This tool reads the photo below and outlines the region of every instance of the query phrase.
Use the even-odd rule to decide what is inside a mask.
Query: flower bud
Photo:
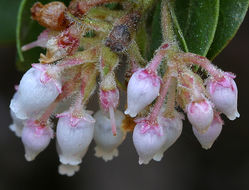
[[[10,107],[12,111],[16,114],[17,117],[21,119],[25,119],[36,116],[38,114],[52,103],[60,93],[61,87],[60,83],[59,83],[53,79],[48,75],[39,69],[35,68],[31,68],[25,73],[20,82],[17,93],[11,101]]]
[[[63,175],[67,175],[69,177],[73,176],[75,173],[79,171],[80,167],[79,165],[70,165],[60,164],[58,168],[58,170],[59,174]]]
[[[213,121],[207,130],[203,133],[198,132],[193,126],[193,130],[194,134],[200,143],[201,145],[204,149],[208,149],[211,148],[211,147],[217,138],[220,134],[222,129],[223,122],[220,117],[219,115],[214,117]]]
[[[47,147],[49,143],[51,138],[53,138],[53,133],[52,129],[48,126],[43,126],[39,123],[36,121],[32,120],[28,120],[25,124],[25,125],[22,131],[22,141],[24,145],[25,151],[25,157],[27,161],[31,161],[34,160],[37,155]]]
[[[140,111],[148,105],[151,104],[154,99],[158,96],[160,88],[160,79],[157,75],[157,74],[153,72],[149,72],[145,69],[140,69],[133,74],[129,81],[127,91],[127,108],[125,112],[125,114],[129,114],[131,117],[135,117]]]
[[[158,119],[159,126],[160,125],[165,127],[165,131],[166,141],[159,151],[154,155],[153,159],[156,161],[160,161],[162,158],[164,153],[169,147],[175,143],[175,142],[179,137],[181,135],[182,129],[183,124],[182,121],[184,118],[185,117],[181,114],[177,112],[175,112],[175,117],[171,118],[167,118],[160,116]]]
[[[75,116],[70,113],[64,113],[57,116],[60,117],[58,123],[56,132],[57,142],[57,149],[59,156],[60,161],[62,164],[77,165],[81,163],[83,157],[87,151],[88,147],[92,140],[94,131],[94,124],[95,122],[91,115],[84,113],[82,117]]]
[[[116,112],[115,110],[115,118],[117,129],[117,131],[116,136],[113,135],[112,130],[111,122],[109,118],[101,111],[96,112],[94,116],[95,120],[96,120],[94,132],[94,140],[96,144],[95,151],[96,151],[95,156],[97,157],[101,157],[106,161],[112,160],[114,156],[118,156],[118,151],[117,147],[122,143],[125,138],[126,134],[121,128],[121,125],[124,118],[124,114],[121,112],[117,110]]]
[[[232,75],[227,73],[219,81],[212,79],[210,79],[207,83],[207,90],[209,93],[211,97],[211,99],[217,109],[218,110],[223,113],[231,120],[233,120],[240,116],[237,110],[237,95],[238,95],[236,83],[234,82],[233,78],[235,78],[236,77]]]
[[[204,132],[208,128],[211,123],[213,119],[213,109],[211,103],[211,102],[206,99],[203,99],[205,100],[194,102],[196,101],[193,101],[187,105],[187,115],[188,119],[192,125],[194,127],[200,132]]]
[[[100,95],[99,93],[100,100],[100,104],[103,109],[107,112],[108,112],[110,107],[115,108],[116,108],[119,102],[119,92],[117,88],[110,90],[106,90],[100,89]]]
[[[142,120],[137,123],[133,132],[133,142],[137,152],[139,156],[139,164],[148,164],[153,157],[160,151],[161,147],[165,144],[166,140],[166,135],[165,127],[162,126],[157,124],[150,124],[149,121],[143,120]]]

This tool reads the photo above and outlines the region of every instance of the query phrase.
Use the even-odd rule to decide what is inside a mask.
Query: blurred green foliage
[[[249,0],[168,0],[171,8],[171,14],[176,34],[177,37],[183,50],[206,56],[210,59],[214,59],[225,47],[229,43],[236,33],[243,20],[248,8]],[[30,8],[37,0],[22,0],[19,9],[17,20],[16,39],[18,54],[17,66],[19,70],[25,70],[30,67],[30,64],[38,61],[41,50],[40,48],[35,48],[24,53],[20,50],[22,45],[35,41],[37,37],[44,28],[43,28],[30,18]],[[1,16],[2,22],[4,27],[1,30],[0,41],[1,43],[14,42],[15,35],[14,32],[16,21],[17,8],[19,4],[19,1],[11,1],[3,0],[0,2],[1,14],[4,16]],[[157,3],[152,15],[151,28],[147,35],[143,32],[148,32],[148,30],[140,31],[143,36],[148,36],[151,38],[146,40],[149,42],[148,48],[144,46],[143,51],[148,50],[147,55],[148,59],[152,56],[155,49],[161,44],[162,40],[160,21],[160,14],[161,12],[160,3]],[[117,4],[107,4],[111,8],[115,9],[117,5]],[[42,3],[51,2],[48,0],[41,0]]]
[[[15,42],[15,35],[16,21],[18,9],[20,2],[21,1],[15,0],[1,0],[0,3],[0,21],[1,25],[0,34],[0,44],[16,43]]]

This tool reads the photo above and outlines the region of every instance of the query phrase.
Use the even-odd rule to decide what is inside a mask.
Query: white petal
[[[63,175],[67,175],[69,177],[73,176],[75,173],[79,171],[80,167],[79,165],[70,165],[60,164],[58,168],[58,170],[59,174]]]

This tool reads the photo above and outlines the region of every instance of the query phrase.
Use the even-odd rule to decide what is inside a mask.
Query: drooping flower
[[[146,69],[140,69],[133,74],[129,81],[127,91],[127,108],[125,112],[125,114],[129,114],[131,117],[135,117],[140,111],[150,104],[151,104],[154,99],[159,95],[160,85],[160,79],[155,72],[150,72]]]
[[[159,152],[160,152],[161,147],[165,144],[166,140],[166,132],[165,127],[157,123],[152,124],[148,121],[145,119],[140,119],[142,120],[138,121],[133,132],[133,142],[137,152],[139,156],[139,164],[148,164],[153,157]]]
[[[25,157],[27,161],[31,161],[35,159],[35,157],[47,147],[51,139],[52,137],[53,139],[53,132],[50,126],[46,126],[42,125],[37,121],[33,120],[28,120],[25,124],[22,131],[22,136],[21,138],[24,145],[25,151]]]
[[[192,125],[194,127],[200,132],[204,132],[209,126],[213,120],[213,110],[212,105],[210,101],[206,99],[203,99],[203,100],[189,103],[188,107],[187,105],[187,115],[188,119]]]
[[[181,114],[175,111],[174,116],[173,118],[168,118],[160,116],[159,115],[158,122],[159,124],[165,127],[165,131],[166,141],[159,151],[154,155],[153,159],[156,161],[160,161],[162,158],[164,153],[168,148],[174,144],[176,140],[180,137],[182,131],[182,127],[183,125],[182,121],[184,118],[185,117]]]
[[[118,147],[123,141],[125,139],[126,133],[121,127],[122,121],[124,118],[124,114],[118,110],[116,110],[115,113],[115,118],[117,129],[117,131],[116,136],[113,135],[112,130],[110,118],[109,118],[101,111],[96,112],[94,116],[95,120],[96,120],[94,132],[94,140],[96,144],[95,151],[96,151],[95,156],[100,157],[101,157],[106,161],[112,160],[114,156],[118,156]]]
[[[237,110],[237,97],[238,95],[236,83],[234,81],[235,76],[229,73],[225,73],[223,77],[222,78],[218,80],[212,79],[212,78],[207,81],[207,90],[209,93],[212,101],[215,105],[215,106],[219,111],[223,113],[231,120],[233,120],[240,116]]]
[[[57,149],[59,156],[60,161],[62,164],[77,165],[81,163],[83,157],[86,153],[91,142],[93,138],[94,129],[94,125],[95,121],[92,117],[92,116],[87,113],[85,113],[81,116],[74,116],[73,114],[69,113],[64,113],[59,115],[59,119],[56,132],[57,142]]]
[[[181,135],[183,122],[183,115],[175,110],[184,110],[193,128],[194,133],[203,148],[209,149],[221,132],[223,123],[218,114],[223,113],[232,120],[239,116],[237,109],[237,88],[232,74],[226,73],[216,67],[205,57],[192,53],[186,53],[181,50],[169,26],[161,28],[164,40],[158,49],[153,54],[153,58],[147,64],[144,55],[146,48],[141,49],[137,36],[141,36],[137,27],[148,7],[137,9],[131,4],[123,2],[118,5],[123,7],[116,10],[102,9],[105,4],[113,2],[113,0],[102,1],[98,0],[93,1],[73,0],[68,7],[61,2],[53,2],[43,5],[39,2],[35,3],[31,9],[32,18],[46,28],[36,40],[22,47],[22,52],[37,46],[45,48],[46,52],[40,54],[39,64],[35,64],[24,75],[10,105],[13,122],[10,128],[18,136],[22,135],[22,139],[25,149],[25,156],[28,161],[32,160],[43,150],[47,147],[53,135],[51,120],[55,120],[54,115],[58,116],[58,125],[56,131],[56,144],[60,162],[58,170],[61,175],[73,176],[79,169],[83,158],[93,138],[96,142],[95,155],[107,161],[118,155],[118,147],[123,141],[127,132],[133,131],[133,141],[139,157],[139,164],[148,164],[151,160],[160,161],[164,153]],[[85,110],[90,99],[98,86],[100,111],[97,111],[93,118],[89,112]],[[126,118],[118,109],[119,99],[127,89],[127,101]],[[161,5],[162,11],[162,26],[169,22],[167,2]],[[126,67],[126,78],[124,85],[118,73],[116,69]],[[205,84],[201,72],[196,72],[193,66],[197,66],[205,70],[208,77]],[[136,1],[135,6],[140,7],[140,1]],[[140,118],[134,119],[138,114]]]
[[[220,134],[222,129],[223,122],[219,115],[216,114],[211,124],[205,132],[203,133],[198,132],[193,126],[193,130],[194,134],[200,143],[201,145],[204,149],[208,149],[211,148],[211,147]]]
[[[27,119],[36,116],[53,102],[59,94],[61,90],[61,86],[60,82],[50,76],[46,71],[47,70],[41,71],[45,66],[40,69],[39,65],[35,65],[34,68],[29,69],[24,75],[21,80],[19,85],[16,94],[11,101],[10,107],[11,109],[19,119]]]

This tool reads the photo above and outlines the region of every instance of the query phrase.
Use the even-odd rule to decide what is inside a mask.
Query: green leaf
[[[2,28],[1,26],[0,35],[0,43],[3,44],[10,43],[14,43],[15,41],[15,33],[16,21],[16,17],[18,9],[18,7],[20,3],[19,1],[11,0],[13,1],[5,0],[1,0],[0,3],[0,21]]]
[[[148,49],[148,35],[146,31],[146,28],[145,23],[142,23],[138,28],[137,30],[135,39],[136,41],[142,56],[145,58],[146,58],[146,56]]]
[[[241,24],[246,14],[248,7],[249,1],[247,0],[220,0],[220,11],[217,29],[215,35],[214,40],[208,53],[207,57],[212,60],[225,48],[235,35]]]
[[[174,27],[174,30],[180,46],[185,52],[189,51],[201,55],[205,56],[207,53],[213,41],[218,21],[219,11],[219,0],[166,0],[168,4]],[[160,24],[160,4],[158,3],[153,17],[152,26],[151,39],[152,37],[150,52],[150,57],[152,56],[155,49],[158,48],[162,41],[161,29]]]
[[[161,24],[161,0],[156,6],[153,17],[151,27],[151,42],[150,44],[148,57],[150,60],[153,56],[155,50],[160,46],[163,41],[163,39],[161,31],[162,31]],[[175,10],[173,8],[173,4],[169,3],[170,14],[172,18],[171,18],[173,23],[172,23],[174,27],[174,31],[179,42],[180,47],[185,51],[188,51],[188,49],[180,27],[177,19],[175,14]]]
[[[41,48],[37,47],[27,51],[23,52],[22,53],[21,47],[24,45],[36,40],[38,36],[45,28],[41,26],[35,21],[31,19],[31,16],[30,9],[37,0],[22,0],[19,9],[17,18],[16,35],[17,51],[18,55],[17,62],[17,66],[18,70],[23,71],[29,69],[31,64],[34,63],[38,62],[39,57],[40,53],[44,53]],[[51,2],[51,0],[40,0],[41,3],[44,4]],[[68,0],[64,0],[66,5],[66,2],[68,5]]]
[[[161,12],[160,6],[161,8],[161,3],[158,3],[156,6],[153,17],[151,27],[151,40],[149,50],[148,57],[146,57],[150,60],[153,56],[155,50],[161,45],[162,41],[161,24],[161,16],[160,12]]]
[[[174,12],[182,32],[188,48],[190,52],[205,56],[207,53],[213,41],[218,21],[219,11],[219,0],[171,0],[174,7]]]
[[[166,28],[165,27],[165,32],[167,32],[167,34],[164,34],[169,36],[164,36],[165,40],[167,38],[169,38],[169,40],[172,40],[172,37],[175,38],[177,38],[179,47],[183,50],[183,51],[188,52],[188,49],[187,44],[185,40],[181,29],[176,16],[174,8],[172,7],[175,5],[171,3],[173,2],[167,2],[165,3],[165,7],[162,7],[163,5],[161,7],[162,10],[160,11],[167,11],[166,13],[162,13],[162,18],[164,17],[165,21],[161,24],[163,25],[164,24]],[[174,33],[173,36],[172,36],[171,29],[171,25],[173,28]],[[176,36],[174,36],[175,33]]]

